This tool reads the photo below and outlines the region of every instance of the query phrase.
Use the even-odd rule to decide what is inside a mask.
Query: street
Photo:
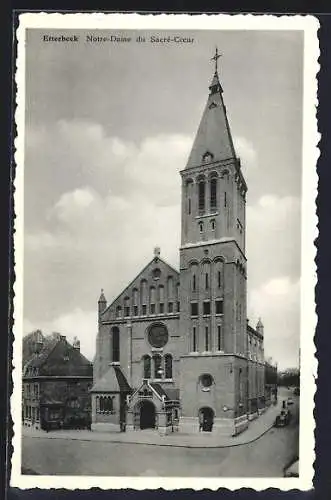
[[[290,408],[293,416],[289,426],[281,428],[273,428],[253,443],[225,448],[196,449],[153,446],[134,444],[56,439],[24,437],[22,445],[22,467],[34,471],[38,474],[57,475],[144,476],[240,477],[283,477],[283,468],[298,454],[298,415],[299,401],[297,397],[293,397],[294,403]],[[281,395],[292,395],[292,392],[284,390]]]

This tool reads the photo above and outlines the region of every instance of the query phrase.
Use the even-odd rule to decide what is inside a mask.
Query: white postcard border
[[[245,487],[261,490],[272,488],[287,490],[295,488],[306,490],[312,488],[314,454],[314,433],[315,423],[313,415],[317,363],[313,338],[317,321],[315,311],[314,289],[316,284],[316,271],[314,260],[316,253],[314,241],[318,234],[315,202],[317,194],[317,179],[316,164],[319,154],[318,143],[319,139],[316,116],[317,96],[317,81],[315,76],[319,70],[318,20],[312,16],[281,16],[244,14],[236,15],[210,15],[162,14],[158,15],[83,13],[68,14],[54,13],[21,13],[19,17],[19,27],[17,31],[18,51],[16,74],[17,93],[15,118],[18,134],[15,140],[15,161],[16,165],[15,186],[15,228],[14,241],[15,255],[14,312],[13,379],[14,389],[11,398],[11,412],[14,425],[12,468],[10,486],[22,488],[44,488],[88,489],[95,486],[104,489],[132,488],[136,490],[162,488],[169,490],[188,488],[198,490],[205,489],[216,490],[223,487],[233,490]],[[185,30],[304,30],[304,86],[302,205],[301,268],[301,332],[300,337],[301,359],[301,395],[300,422],[300,478],[230,478],[150,477],[48,476],[21,475],[21,411],[22,381],[21,377],[23,322],[23,269],[24,207],[24,143],[25,119],[25,30],[34,28],[57,29],[104,29]]]

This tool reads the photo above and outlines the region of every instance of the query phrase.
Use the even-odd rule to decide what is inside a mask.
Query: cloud
[[[27,323],[36,327],[56,330],[86,338],[86,352],[94,352],[95,317],[100,289],[104,288],[108,303],[112,301],[152,257],[154,246],[161,246],[161,256],[178,268],[178,248],[180,244],[180,180],[179,171],[185,163],[191,146],[191,138],[180,134],[156,135],[135,143],[109,136],[105,128],[93,122],[60,120],[48,128],[29,127],[26,158],[25,214],[24,313]],[[248,296],[252,318],[261,314],[266,319],[272,340],[277,337],[276,326],[287,336],[291,315],[295,317],[295,305],[290,309],[290,284],[296,282],[300,273],[300,200],[290,196],[281,197],[271,193],[264,195],[247,207]],[[257,155],[248,140],[238,137],[237,144],[241,156],[248,168],[257,168]],[[280,324],[284,307],[287,320]],[[293,325],[291,332],[297,332]]]
[[[238,136],[233,138],[234,145],[237,156],[241,159],[241,161],[243,172],[246,177],[249,177],[250,171],[253,169],[257,169],[258,165],[258,159],[257,152],[252,143],[244,137]]]
[[[53,318],[77,309],[91,310],[91,305],[95,304],[101,287],[105,288],[108,300],[112,300],[152,257],[154,245],[160,246],[162,256],[177,267],[180,230],[180,181],[179,170],[186,158],[190,142],[187,137],[179,135],[162,135],[146,138],[138,145],[109,137],[101,126],[86,122],[68,122],[62,120],[49,130],[34,130],[27,169],[31,168],[31,158],[35,157],[42,176],[46,175],[42,168],[45,163],[49,174],[42,181],[44,210],[39,204],[38,192],[39,181],[26,185],[28,208],[26,212],[25,249],[25,315],[31,321]],[[50,177],[56,165],[58,174],[53,183]]]
[[[248,316],[254,326],[260,316],[264,324],[265,352],[267,356],[271,356],[278,361],[281,368],[296,366],[298,362],[300,319],[300,280],[293,281],[289,276],[279,276],[265,282],[259,287],[252,290],[248,297]]]
[[[255,204],[247,206],[246,216],[247,228],[247,250],[249,282],[253,288],[263,283],[268,275],[271,279],[280,275],[287,275],[297,279],[300,274],[301,237],[300,226],[301,207],[299,198],[288,196],[283,197],[267,194],[259,198]],[[254,272],[250,273],[249,269],[253,268]]]

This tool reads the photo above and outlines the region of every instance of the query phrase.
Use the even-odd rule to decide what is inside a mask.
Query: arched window
[[[167,289],[168,295],[168,299],[173,299],[174,297],[174,290],[173,277],[171,276],[168,277],[167,285],[168,291]]]
[[[107,397],[105,397],[105,409],[104,411],[108,412],[112,412],[113,410],[113,398],[109,396]]]
[[[202,221],[199,221],[198,226],[199,224],[199,232],[202,233],[203,233],[203,231],[204,225]]]
[[[209,329],[207,325],[205,328],[205,350],[206,352],[209,351]]]
[[[199,212],[204,212],[205,208],[205,180],[203,176],[198,179],[198,202]]]
[[[168,379],[172,379],[172,355],[170,354],[166,354],[164,360],[165,358],[165,378]]]
[[[113,327],[112,330],[112,361],[115,362],[119,362],[120,360],[120,345],[119,328],[117,327]]]
[[[138,316],[138,308],[139,300],[138,289],[136,288],[134,288],[132,292],[132,296],[133,310],[133,316]]]
[[[215,174],[210,178],[210,208],[211,210],[215,210],[217,207],[217,175],[216,173],[216,177]]]
[[[190,216],[192,210],[191,201],[192,195],[192,191],[193,183],[192,179],[188,179],[186,182],[186,189],[187,207],[187,212]]]
[[[221,324],[217,325],[217,350],[219,351],[223,351],[224,349],[224,342],[223,329]]]
[[[119,305],[117,306],[116,307],[116,318],[120,318],[122,313],[122,309],[120,305]]]
[[[176,300],[177,308],[177,312],[180,312],[180,284],[179,281],[176,285]]]
[[[143,378],[150,379],[151,377],[151,359],[149,355],[144,355],[143,358]]]
[[[192,292],[196,292],[196,291],[198,287],[197,279],[198,275],[198,267],[197,263],[192,263],[190,266],[191,284],[191,288]]]
[[[159,313],[162,314],[164,313],[164,287],[163,285],[159,285],[158,290],[159,309]]]
[[[156,302],[156,290],[154,286],[151,286],[150,289],[150,314],[155,314]]]
[[[124,315],[125,317],[129,317],[130,315],[130,299],[129,297],[125,297],[124,300]]]
[[[104,399],[101,395],[100,400],[100,412],[103,412],[104,410]]]
[[[138,305],[138,289],[136,288],[134,288],[132,292],[132,295],[133,305]]]
[[[153,356],[154,374],[154,378],[158,379],[161,378],[162,378],[162,370],[161,366],[162,364],[162,360],[161,355],[157,354],[154,354]]]
[[[223,273],[224,269],[223,262],[222,260],[217,260],[214,265],[214,273],[216,281],[216,285],[218,289],[221,289],[223,285]]]
[[[215,230],[215,221],[213,218],[210,222],[212,232],[213,231]]]
[[[204,260],[201,265],[201,274],[202,286],[204,286],[205,290],[210,290],[211,286],[211,264],[209,260]]]
[[[196,352],[197,350],[197,335],[196,328],[194,325],[192,332],[192,352]]]
[[[141,281],[140,287],[141,291],[141,313],[142,315],[146,315],[147,313],[147,303],[148,299],[147,294],[147,281],[144,279],[142,280]]]

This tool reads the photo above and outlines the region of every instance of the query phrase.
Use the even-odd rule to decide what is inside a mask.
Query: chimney
[[[43,339],[42,332],[39,330],[38,330],[34,333],[36,333],[36,337],[35,350],[36,354],[39,354],[41,351],[43,347]]]
[[[80,353],[80,342],[78,338],[77,337],[76,335],[73,340],[73,347],[74,349],[79,351]]]

